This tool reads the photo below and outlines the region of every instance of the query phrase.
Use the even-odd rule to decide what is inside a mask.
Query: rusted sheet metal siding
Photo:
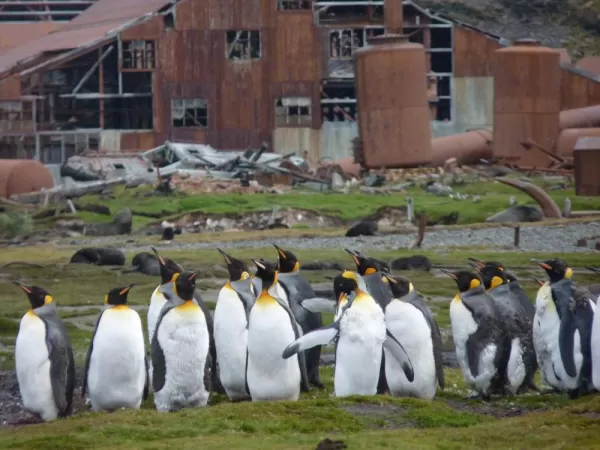
[[[152,131],[146,131],[142,132],[122,132],[120,142],[120,148],[122,152],[134,151],[143,151],[148,150],[156,146],[155,141],[155,133]]]
[[[358,136],[358,126],[357,122],[323,122],[321,130],[321,149],[320,158],[327,158],[332,160],[336,160],[353,155],[352,140]]]
[[[400,34],[403,30],[403,0],[384,0],[384,25],[386,33],[396,33]]]
[[[0,82],[0,99],[15,99],[21,96],[21,84],[19,75],[14,75]]]
[[[265,28],[270,25],[270,18],[276,7],[276,1],[270,0],[205,0],[208,4],[209,28],[216,30],[248,30]],[[199,2],[203,0],[195,0],[193,1]]]
[[[591,137],[587,138],[580,138],[576,145],[574,152],[575,184],[576,195],[595,196],[600,196],[600,178],[598,174],[600,170],[600,139]]]
[[[209,29],[210,18],[209,15],[209,2],[202,0],[184,0],[177,5],[175,13],[175,28],[178,30],[205,30]]]
[[[456,25],[453,30],[453,45],[454,77],[487,77],[492,76],[492,59],[494,51],[503,47],[498,42],[488,37],[481,33]]]
[[[226,61],[223,68],[223,76],[219,101],[221,128],[230,130],[239,129],[248,130],[263,129],[267,126],[266,121],[266,112],[267,108],[263,100],[266,95],[262,76],[264,64],[260,61],[240,62],[234,62]]]
[[[201,129],[191,128],[173,128],[170,137],[171,141],[181,142],[185,142],[203,144],[206,142],[206,131]]]
[[[301,12],[277,13],[275,35],[272,41],[273,51],[272,82],[309,81],[315,81],[320,80],[322,67],[320,63],[321,49],[320,35],[313,23],[313,15],[312,11]]]
[[[455,112],[456,122],[467,128],[473,128],[493,125],[494,103],[494,79],[491,77],[461,77],[453,79],[453,92],[455,100]]]
[[[568,71],[563,69],[561,80],[561,110],[578,108],[600,104],[600,83],[590,79],[582,75]]]
[[[526,166],[539,166],[547,163],[547,156],[537,152],[526,152],[519,143],[529,138],[546,147],[552,147],[558,137],[559,129],[560,97],[561,80],[560,53],[552,49],[523,43],[496,51],[494,55],[494,93],[494,156],[505,158]]]
[[[164,29],[164,25],[162,16],[155,16],[147,21],[126,29],[121,34],[121,40],[134,40],[138,39],[151,40],[156,40],[162,33]]]
[[[278,153],[287,153],[294,152],[304,157],[314,164],[318,163],[321,157],[321,151],[320,147],[321,141],[320,131],[310,128],[305,128],[297,127],[293,128],[281,127],[274,130],[273,134],[274,150]]]
[[[219,72],[220,62],[225,59],[223,54],[218,53],[219,49],[224,49],[223,45],[219,45],[218,35],[223,35],[218,32],[213,33],[200,30],[187,30],[181,31],[169,30],[161,36],[158,47],[158,68],[165,83],[215,83],[219,78]]]

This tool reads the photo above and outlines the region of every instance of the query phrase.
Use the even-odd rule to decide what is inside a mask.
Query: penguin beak
[[[457,280],[457,275],[452,272],[448,270],[444,269],[440,269],[442,272],[450,277],[455,280]]]
[[[544,282],[543,281],[536,278],[533,278],[533,282],[534,280],[540,287],[543,286]]]
[[[356,266],[360,266],[360,257],[362,257],[362,255],[358,252],[347,248],[343,249],[349,254],[350,254],[352,258],[356,265]]]
[[[226,263],[227,264],[231,264],[231,260],[228,254],[223,251],[222,249],[218,248],[217,247],[217,251],[221,254],[224,259]]]
[[[480,268],[485,266],[485,263],[482,261],[475,258],[470,257],[466,258],[472,263],[469,263],[470,266],[476,268]]]
[[[590,271],[596,274],[600,274],[600,268],[586,266],[585,268]]]
[[[469,261],[468,265],[478,271],[482,268],[485,267],[476,263],[470,262]]]
[[[135,283],[133,283],[128,286],[122,289],[119,293],[120,296],[126,296],[129,292],[134,285],[135,287]]]
[[[382,277],[388,281],[388,282],[393,284],[397,284],[397,282],[392,276],[387,273],[382,273]]]
[[[552,270],[552,267],[546,263],[540,260],[534,259],[530,259],[530,261],[536,263],[541,267],[546,270]]]
[[[32,292],[30,287],[24,284],[17,281],[13,281],[13,285],[14,284],[19,287],[27,294],[31,294],[31,292]]]
[[[281,248],[274,244],[272,244],[278,252],[281,258],[286,259],[286,257],[285,253]]]
[[[331,280],[335,280],[335,277],[329,276],[325,276],[325,279]]]
[[[162,257],[154,247],[151,247],[152,250],[156,256],[159,262],[162,266],[166,266],[166,262],[165,261]]]
[[[266,266],[258,260],[254,259],[252,259],[252,261],[256,266],[257,268],[262,269],[266,269]]]

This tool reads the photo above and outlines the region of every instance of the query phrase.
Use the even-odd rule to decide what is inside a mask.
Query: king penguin
[[[210,385],[205,384],[205,372],[210,359],[209,346],[209,335],[205,314],[194,298],[196,273],[185,272],[174,276],[174,282],[161,286],[161,292],[168,298],[157,321],[156,329],[151,344],[151,355],[153,367],[153,377],[154,399],[157,410],[161,412],[175,411],[187,407],[206,406],[210,395]]]
[[[347,297],[338,319],[331,325],[308,333],[289,345],[282,354],[283,358],[289,358],[306,349],[335,342],[334,395],[340,397],[355,395],[376,395],[383,349],[388,349],[397,360],[405,375],[411,382],[414,378],[413,367],[409,357],[402,346],[387,329],[383,310],[371,295],[359,288],[356,274],[347,271],[334,279],[334,294]]]
[[[388,279],[393,299],[388,305],[385,312],[385,320],[387,328],[390,332],[402,345],[406,351],[414,367],[414,378],[412,382],[408,380],[398,362],[389,354],[389,350],[383,348],[386,355],[386,377],[391,395],[398,397],[414,397],[430,400],[434,398],[438,387],[444,389],[444,373],[442,363],[442,341],[440,331],[431,311],[421,296],[408,279],[398,276],[394,277],[384,274]]]
[[[591,334],[591,344],[592,366],[592,381],[595,389],[600,391],[600,314],[596,315],[594,312],[594,317]],[[587,287],[595,299],[596,306],[598,303],[598,299],[600,299],[600,284],[595,284]],[[589,270],[596,274],[600,274],[600,269],[592,267],[585,267]]]
[[[503,392],[507,385],[507,376],[506,372],[510,353],[511,342],[509,338],[499,310],[495,303],[485,290],[480,275],[467,271],[452,272],[442,269],[442,271],[455,280],[458,290],[450,305],[450,318],[457,359],[465,380],[470,387],[477,393],[477,397],[488,400],[492,392]]]
[[[572,278],[572,270],[564,260],[556,259],[544,261],[532,260],[538,264],[546,271],[550,282],[551,293],[560,322],[558,337],[558,355],[554,354],[552,359],[554,372],[568,390],[569,396],[573,398],[589,393],[593,389],[592,380],[591,337],[595,305],[591,299],[591,293],[585,289],[576,286]]]
[[[86,359],[82,389],[82,398],[88,392],[93,411],[113,411],[120,408],[139,409],[143,400],[147,398],[149,385],[143,329],[139,314],[127,306],[128,293],[134,284],[125,287],[113,288],[105,297],[105,307],[99,316],[90,343]]]
[[[54,299],[45,289],[37,286],[28,286],[19,282],[13,282],[27,294],[31,307],[21,320],[15,346],[15,361],[17,378],[23,404],[26,410],[38,416],[44,421],[48,421],[67,416],[71,413],[73,394],[75,386],[75,367],[72,348],[66,328],[58,316]]]
[[[380,261],[368,257],[357,251],[345,248],[345,251],[350,254],[353,260],[356,265],[357,271],[360,276],[359,286],[363,282],[366,290],[380,306],[385,314],[386,306],[392,301],[392,295],[386,278],[382,276],[382,265]],[[382,353],[382,362],[380,368],[380,374],[377,391],[378,394],[382,394],[389,390],[386,378],[385,359],[385,353]]]
[[[490,264],[478,268],[485,288],[496,304],[506,325],[508,334],[511,340],[511,348],[507,371],[507,375],[513,394],[522,393],[528,388],[537,391],[539,390],[535,384],[534,379],[538,366],[533,341],[533,321],[529,316],[528,312],[510,288],[508,279],[505,272],[497,265]]]
[[[302,302],[311,299],[317,298],[315,293],[310,283],[304,278],[300,272],[300,263],[295,255],[290,250],[284,250],[276,245],[274,245],[278,253],[277,266],[279,284],[284,288],[287,295],[290,308],[294,314],[296,320],[302,329],[303,335],[322,326],[322,317],[320,313],[313,313],[308,311],[302,306]],[[325,387],[320,379],[320,364],[321,346],[316,346],[304,353],[309,384],[319,388]]]
[[[248,345],[247,382],[252,401],[285,400],[298,400],[302,384],[306,390],[308,384],[305,366],[300,354],[289,360],[284,360],[281,356],[284,349],[300,336],[300,331],[292,312],[285,301],[279,296],[278,275],[275,265],[262,259],[253,261],[257,268],[255,276],[261,280],[261,292],[257,298],[250,312],[248,334]]]
[[[153,293],[154,303],[152,299],[148,312],[148,332],[149,341],[152,342],[156,322],[167,299],[161,292],[171,292],[175,276],[182,273],[183,269],[171,260],[163,258],[156,249],[152,248],[160,264],[161,276],[161,285],[155,290],[156,296]],[[210,372],[211,384],[212,389],[220,393],[225,393],[219,379],[217,370],[218,362],[216,347],[214,340],[214,322],[210,311],[203,299],[198,289],[195,289],[193,296],[196,302],[203,311],[208,328],[210,345],[209,349],[210,353],[210,364],[206,370]],[[150,379],[153,380],[152,371],[152,363],[150,363]]]
[[[229,280],[222,288],[219,293],[214,314],[214,324],[215,342],[219,364],[219,378],[229,399],[233,401],[250,400],[250,394],[247,387],[246,376],[248,333],[248,320],[250,311],[255,301],[255,296],[253,291],[248,267],[244,262],[229,255],[221,249],[217,249],[225,260],[229,275]]]

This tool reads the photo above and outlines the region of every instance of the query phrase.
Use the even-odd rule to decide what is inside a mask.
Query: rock
[[[346,237],[369,236],[374,236],[378,230],[378,225],[376,221],[370,220],[363,220],[348,229],[345,235]]]
[[[132,211],[128,208],[124,208],[119,211],[115,217],[113,222],[116,227],[117,234],[131,234],[133,221],[133,216]]]
[[[539,208],[535,206],[521,205],[510,206],[509,208],[486,219],[486,222],[535,222],[540,221],[544,218],[543,214]]]
[[[578,239],[576,244],[578,248],[579,247],[587,247],[588,243],[587,244],[587,239],[581,238],[583,239]]]
[[[343,449],[348,448],[347,444],[345,444],[343,440],[336,441],[326,438],[318,443],[316,450],[339,450]]]
[[[123,266],[125,263],[125,255],[120,249],[95,247],[89,247],[87,248],[83,248],[77,251],[71,258],[70,263],[73,264],[94,264],[102,266],[110,265],[113,266]]]
[[[364,180],[364,184],[365,186],[374,187],[380,187],[384,185],[386,181],[386,177],[382,175],[381,175],[371,174],[373,175],[368,175]]]
[[[55,226],[57,229],[61,229],[80,232],[83,232],[85,225],[83,221],[78,219],[74,219],[72,220],[59,220],[55,222]]]
[[[432,264],[428,257],[424,255],[414,255],[409,257],[397,258],[391,262],[391,266],[392,270],[404,271],[404,270],[408,271],[413,270],[430,271],[432,267]]]
[[[127,272],[139,272],[143,274],[154,276],[160,276],[160,264],[153,253],[146,252],[142,252],[135,255],[132,260],[132,270],[128,270]],[[183,268],[169,258],[163,256],[167,266],[182,272]]]

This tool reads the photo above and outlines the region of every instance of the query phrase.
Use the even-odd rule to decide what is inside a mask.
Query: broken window
[[[260,31],[250,30],[244,30],[242,31],[227,31],[226,35],[227,43],[227,58],[231,60],[244,60],[259,59],[261,56]]]
[[[278,10],[307,10],[311,9],[311,0],[278,0]]]
[[[155,42],[151,40],[134,40],[130,41],[123,41],[122,46],[122,69],[153,69],[156,67],[155,54]]]
[[[33,126],[33,111],[32,102],[10,101],[2,101],[0,104],[0,131],[20,130],[30,128]]]
[[[323,122],[352,122],[356,121],[358,112],[357,108],[356,93],[354,83],[344,82],[339,83],[328,83],[323,86],[321,100]]]
[[[171,106],[172,123],[173,127],[178,128],[194,127],[197,128],[208,128],[208,102],[203,99],[172,99]]]
[[[368,39],[385,33],[383,27],[370,27],[368,28],[349,29],[335,30],[330,32],[330,58],[339,60],[342,59],[352,59],[355,50],[366,45]]]
[[[312,103],[310,97],[282,97],[276,100],[275,111],[275,126],[284,126],[295,125],[310,126],[312,123]]]

